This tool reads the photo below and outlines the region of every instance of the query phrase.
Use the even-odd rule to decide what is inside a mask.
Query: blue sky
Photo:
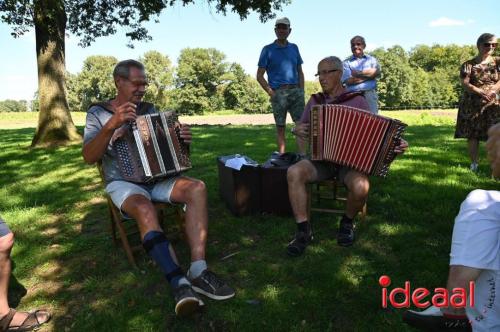
[[[306,79],[313,80],[318,61],[329,55],[336,55],[343,58],[350,54],[349,41],[351,37],[358,34],[366,38],[368,49],[387,47],[399,44],[407,50],[418,44],[473,44],[481,33],[490,32],[500,36],[500,0],[471,1],[459,0],[429,0],[411,1],[381,0],[377,1],[293,0],[291,4],[278,13],[278,17],[287,16],[291,21],[292,32],[288,40],[298,45],[304,62],[303,66]],[[123,31],[111,36],[100,38],[89,47],[83,49],[77,45],[78,39],[69,35],[66,44],[66,69],[73,73],[79,72],[85,59],[91,55],[112,55],[119,59],[137,58],[149,50],[156,50],[168,56],[175,65],[181,49],[188,47],[213,47],[225,53],[227,61],[240,63],[248,73],[255,76],[258,58],[262,47],[274,40],[274,19],[262,24],[257,15],[251,14],[245,21],[240,21],[238,15],[221,16],[203,0],[194,5],[183,7],[179,5],[167,9],[160,17],[160,24],[151,23],[147,26],[153,38],[151,42],[136,43],[134,50],[127,47]],[[31,99],[37,88],[37,75],[34,30],[17,40],[10,36],[11,28],[4,23],[0,23],[0,44],[4,50],[0,54],[0,61],[5,65],[0,75],[0,99]]]

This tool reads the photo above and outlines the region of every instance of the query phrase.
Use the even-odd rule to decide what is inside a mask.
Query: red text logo
[[[474,307],[474,296],[475,286],[474,281],[469,281],[469,288],[453,288],[451,293],[445,288],[435,288],[432,292],[426,288],[419,287],[412,291],[410,281],[406,281],[403,288],[397,287],[390,290],[387,287],[391,285],[391,280],[389,276],[384,275],[379,278],[379,283],[382,288],[382,307],[387,309],[388,303],[395,308],[409,308],[411,304],[418,308],[425,308],[431,305],[431,304],[439,308],[444,307],[464,308],[468,305],[470,307]],[[467,298],[469,298],[469,303],[467,303]]]

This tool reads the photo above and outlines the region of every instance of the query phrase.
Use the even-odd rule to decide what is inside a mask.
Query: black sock
[[[311,232],[311,225],[307,220],[299,223],[297,223],[297,227],[300,232],[305,232],[303,233],[310,234]]]
[[[353,223],[353,219],[352,219],[348,217],[344,214],[341,219],[340,224],[343,226],[351,227],[352,228]]]

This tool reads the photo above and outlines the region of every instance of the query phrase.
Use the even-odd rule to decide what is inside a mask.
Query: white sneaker
[[[468,332],[472,331],[470,323],[466,317],[462,318],[450,318],[444,317],[440,309],[434,306],[431,306],[425,310],[420,312],[412,310],[409,310],[403,313],[403,321],[407,324],[419,330],[437,332],[441,331],[458,332]]]
[[[472,162],[470,166],[470,170],[473,172],[477,172],[478,170],[478,163],[474,162]]]

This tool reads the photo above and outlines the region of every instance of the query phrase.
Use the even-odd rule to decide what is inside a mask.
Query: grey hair
[[[116,79],[117,77],[121,77],[127,79],[129,78],[130,72],[130,67],[134,67],[140,70],[144,71],[145,69],[144,65],[140,62],[135,60],[130,59],[128,60],[124,60],[117,63],[113,71],[113,78]]]
[[[338,57],[334,56],[329,56],[324,58],[319,62],[328,62],[332,64],[335,68],[333,68],[341,71],[343,71],[343,64],[341,60]]]
[[[366,47],[366,43],[364,37],[357,35],[353,37],[352,37],[350,41],[351,45],[352,44],[354,40],[358,39],[361,40],[362,44]]]
[[[490,33],[482,33],[477,40],[477,42],[476,44],[479,49],[480,45],[486,42],[495,37],[495,35]]]

